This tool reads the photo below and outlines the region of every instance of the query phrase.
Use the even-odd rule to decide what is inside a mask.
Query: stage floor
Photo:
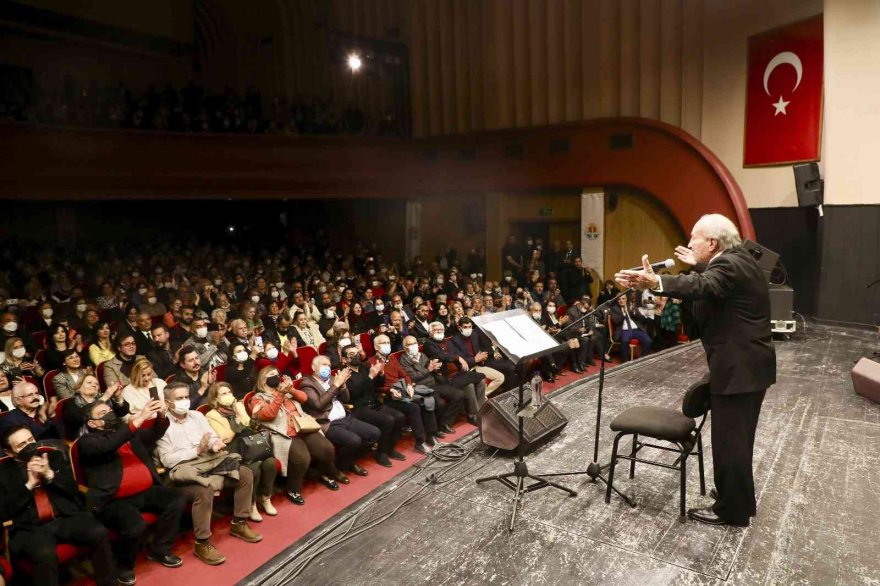
[[[874,542],[880,522],[880,407],[854,394],[849,373],[855,360],[877,348],[877,333],[810,324],[807,333],[777,343],[778,383],[766,393],[755,445],[755,477],[758,494],[758,515],[750,528],[709,527],[678,517],[678,472],[639,464],[634,480],[629,480],[625,463],[619,464],[614,485],[637,500],[632,509],[615,496],[605,505],[604,486],[579,475],[561,481],[580,493],[574,498],[549,488],[525,495],[514,533],[507,532],[511,492],[496,482],[476,485],[474,478],[511,470],[513,458],[496,456],[473,435],[462,444],[475,449],[471,457],[441,477],[441,484],[427,484],[424,477],[441,465],[398,478],[339,515],[336,520],[288,549],[243,582],[254,584],[429,584],[440,585],[465,584],[875,584],[880,582],[880,563]],[[607,424],[618,413],[634,405],[657,405],[678,408],[684,388],[707,372],[702,347],[693,343],[611,371],[606,378],[599,460],[609,460],[612,436]],[[593,377],[556,391],[552,400],[570,419],[565,431],[526,458],[532,473],[583,469],[591,458],[598,381]],[[292,573],[312,539],[337,539],[347,528],[375,520],[400,507],[390,518],[319,555],[295,578]],[[700,495],[696,459],[689,461],[688,508],[711,502]],[[703,434],[707,452],[707,490],[712,487],[709,420]]]

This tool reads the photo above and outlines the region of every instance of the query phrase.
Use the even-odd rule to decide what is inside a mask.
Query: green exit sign
[[[553,214],[553,208],[547,207],[543,208],[539,208],[539,216],[552,216]]]

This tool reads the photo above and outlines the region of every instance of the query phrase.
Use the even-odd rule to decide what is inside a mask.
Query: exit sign
[[[539,216],[552,216],[553,214],[553,208],[547,207],[545,208],[539,208]]]

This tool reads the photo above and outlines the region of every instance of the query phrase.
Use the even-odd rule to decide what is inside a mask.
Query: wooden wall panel
[[[699,139],[702,95],[702,52],[704,0],[415,0],[402,6],[411,22],[408,39],[413,57],[413,102],[428,94],[428,112],[413,104],[415,136],[450,135],[485,129],[536,126],[612,116],[641,116],[682,126]],[[435,92],[434,79],[444,79],[440,92]],[[438,29],[441,33],[423,32],[425,27]],[[436,59],[431,58],[432,50],[441,52]],[[447,42],[435,42],[434,34]],[[429,59],[415,58],[427,52]],[[460,87],[466,78],[468,91]]]

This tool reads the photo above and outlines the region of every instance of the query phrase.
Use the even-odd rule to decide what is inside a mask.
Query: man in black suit
[[[447,347],[450,353],[464,358],[470,368],[485,374],[484,369],[490,370],[487,376],[495,375],[491,371],[500,372],[504,377],[504,381],[501,387],[501,392],[511,389],[519,385],[519,378],[514,364],[503,358],[495,359],[491,345],[487,343],[474,330],[472,320],[466,316],[459,319],[458,324],[458,331],[448,342]],[[492,391],[487,387],[487,395]]]
[[[176,349],[172,349],[170,341],[170,335],[166,326],[160,323],[151,328],[151,332],[153,340],[153,346],[145,355],[150,361],[157,377],[164,379],[174,373],[176,367],[177,361]]]
[[[621,352],[621,361],[626,362],[630,355],[629,344],[632,339],[637,339],[641,347],[641,355],[644,356],[651,352],[652,340],[647,331],[647,320],[643,317],[627,294],[618,298],[617,302],[610,307],[610,315],[613,331],[613,341],[620,342]]]
[[[27,426],[13,426],[2,433],[2,447],[10,457],[0,461],[0,519],[10,519],[13,523],[10,545],[10,552],[13,558],[26,558],[32,563],[34,584],[57,586],[59,582],[58,562],[55,551],[57,542],[88,546],[97,584],[101,586],[112,586],[118,583],[107,530],[94,516],[83,509],[81,497],[69,466],[59,451],[51,449],[39,454],[34,436]],[[121,580],[125,576],[120,575],[120,584],[134,584]]]
[[[174,488],[163,486],[149,451],[164,434],[169,424],[168,419],[161,414],[150,428],[142,428],[143,423],[163,410],[164,403],[156,399],[148,402],[141,411],[126,424],[118,418],[107,403],[96,401],[85,407],[84,414],[88,432],[78,440],[78,458],[85,475],[85,481],[89,489],[86,495],[86,503],[100,521],[120,535],[116,544],[117,560],[121,572],[127,572],[134,578],[135,557],[146,527],[140,512],[149,511],[159,515],[148,558],[171,568],[179,567],[183,561],[171,552],[185,504],[185,497]]]
[[[688,247],[676,247],[676,256],[685,263],[695,265],[692,274],[656,276],[651,269],[647,255],[643,256],[643,272],[622,271],[614,277],[623,286],[662,292],[665,296],[694,300],[694,312],[709,365],[709,382],[711,390],[712,444],[716,501],[711,507],[689,510],[689,517],[705,523],[748,526],[750,517],[756,514],[752,461],[755,432],[766,389],[776,381],[776,359],[770,326],[770,302],[766,280],[757,263],[743,247],[736,226],[724,216],[713,214],[702,217],[695,225]]]
[[[38,441],[62,438],[61,434],[49,409],[49,405],[44,402],[42,395],[36,385],[28,382],[21,382],[14,385],[11,394],[14,408],[0,420],[0,432],[7,429],[18,426],[26,426]]]

